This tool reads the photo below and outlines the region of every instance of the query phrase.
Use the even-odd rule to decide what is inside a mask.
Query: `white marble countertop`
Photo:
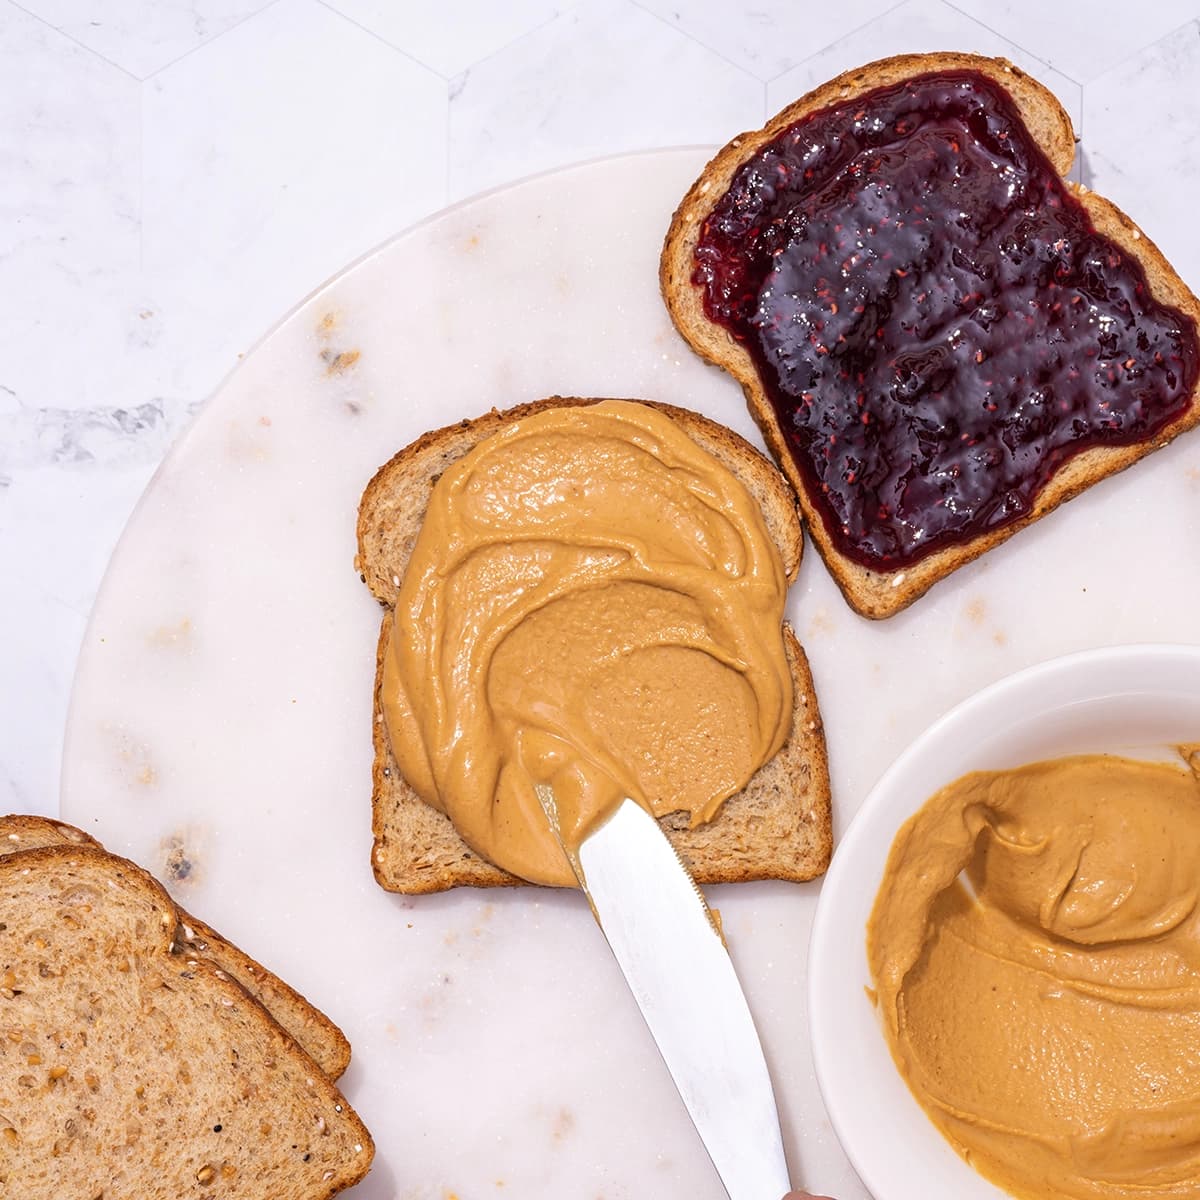
[[[10,810],[55,812],[62,738],[76,652],[107,560],[131,509],[169,444],[248,348],[303,296],[364,251],[449,202],[544,169],[631,149],[721,142],[840,69],[898,50],[953,48],[1005,54],[1053,87],[1077,122],[1084,179],[1126,206],[1194,285],[1200,280],[1200,246],[1184,196],[1200,182],[1200,0],[1049,5],[1037,0],[846,0],[833,6],[759,0],[731,23],[737,5],[709,0],[531,0],[385,4],[376,0],[131,0],[108,6],[81,0],[0,0],[0,212],[0,766],[0,806]]]
[[[0,810],[57,813],[62,744],[75,660],[102,575],[126,520],[168,447],[238,361],[300,300],[353,259],[446,204],[546,169],[629,150],[721,143],[838,71],[890,53],[951,48],[1005,55],[1050,86],[1068,108],[1082,142],[1076,173],[1135,217],[1195,289],[1200,287],[1200,249],[1190,197],[1200,185],[1200,0],[1048,5],[1042,0],[850,0],[826,6],[759,0],[730,28],[736,6],[708,0],[531,0],[385,4],[380,0],[126,0],[104,6],[80,0],[0,1],[0,435]]]

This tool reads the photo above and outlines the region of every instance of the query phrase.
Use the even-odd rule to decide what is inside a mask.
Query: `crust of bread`
[[[178,907],[179,921],[174,940],[175,953],[203,957],[222,970],[265,1007],[274,1019],[296,1040],[331,1080],[341,1077],[350,1062],[350,1043],[339,1027],[298,992],[212,928]],[[11,814],[0,817],[0,856],[49,846],[84,845],[104,849],[97,840],[72,825],[37,815]]]
[[[813,541],[848,603],[863,616],[880,619],[899,612],[960,566],[965,565],[1100,480],[1127,467],[1200,421],[1200,387],[1185,412],[1151,439],[1131,446],[1093,448],[1068,460],[1042,489],[1028,514],[1004,528],[942,550],[893,572],[874,571],[844,557],[833,545],[785,441],[752,359],[725,328],[706,319],[699,289],[691,281],[693,254],[704,222],[742,164],[794,122],[809,113],[906,78],[937,70],[974,69],[999,83],[1012,98],[1024,123],[1061,177],[1066,175],[1074,158],[1075,138],[1070,119],[1052,93],[1007,60],[964,54],[938,53],[891,57],[845,73],[816,88],[780,112],[760,130],[739,135],[715,155],[682,200],[668,229],[660,262],[660,290],[677,329],[699,355],[728,371],[739,382],[764,439],[794,488]],[[1200,303],[1149,238],[1112,203],[1090,191],[1068,183],[1097,228],[1143,265],[1152,297],[1184,312],[1200,325]]]
[[[362,1179],[374,1155],[371,1136],[336,1087],[259,1002],[210,959],[176,952],[174,934],[181,915],[161,884],[141,868],[86,841],[19,850],[0,857],[0,934],[9,975],[5,1021],[29,1043],[0,1052],[0,1091],[20,1101],[4,1108],[12,1131],[2,1168],[6,1182],[30,1200],[118,1193],[163,1200],[237,1178],[239,1196],[276,1200],[325,1200]]]
[[[545,408],[594,404],[596,399],[553,397],[502,412],[497,411],[428,433],[398,453],[378,471],[365,490],[359,510],[357,570],[384,610],[378,644],[374,694],[372,798],[374,846],[371,862],[378,882],[387,890],[412,894],[435,892],[459,886],[515,886],[527,883],[481,859],[459,836],[447,816],[424,803],[406,783],[392,755],[380,697],[383,659],[392,630],[392,609],[434,485],[444,470],[479,442],[514,421]],[[699,883],[732,882],[759,879],[808,880],[824,872],[832,844],[829,778],[823,727],[807,658],[790,628],[784,625],[785,647],[792,673],[795,699],[792,731],[782,750],[759,770],[742,792],[726,801],[715,820],[691,830],[683,813],[662,818],[661,825]],[[802,548],[802,533],[792,490],[774,467],[740,436],[698,414],[667,405],[652,404],[681,424],[694,440],[731,470],[759,504],[790,581],[796,577]]]

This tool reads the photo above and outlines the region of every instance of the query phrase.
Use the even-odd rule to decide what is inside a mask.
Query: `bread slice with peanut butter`
[[[365,1176],[374,1150],[368,1131],[336,1088],[259,1003],[208,958],[178,953],[174,946],[180,915],[162,886],[138,866],[82,843],[26,850],[0,857],[0,1003],[5,1037],[0,1038],[0,1191],[23,1200],[120,1200],[170,1200],[187,1195],[237,1196],[250,1200],[326,1200]]]
[[[793,102],[758,130],[739,135],[717,153],[684,196],[667,231],[660,264],[660,291],[678,330],[697,353],[736,378],[768,446],[795,488],[813,541],[850,606],[865,617],[884,618],[903,609],[943,578],[1104,478],[1129,466],[1200,421],[1200,377],[1195,373],[1200,302],[1147,236],[1109,200],[1064,179],[1075,157],[1075,136],[1068,114],[1044,86],[1004,59],[954,53],[899,55],[844,72]],[[979,103],[960,124],[926,118],[918,97],[945,85],[938,79],[978,80]],[[992,210],[966,211],[971,191],[998,198]]]
[[[343,1032],[328,1017],[278,977],[203,922],[180,909],[173,944],[173,954],[206,959],[227,974],[265,1007],[274,1019],[289,1032],[331,1080],[337,1080],[349,1064],[351,1047]],[[40,816],[11,814],[0,818],[0,856],[52,846],[87,845],[103,849],[97,841],[72,825]]]
[[[374,688],[373,867],[378,882],[386,889],[411,894],[433,892],[464,885],[484,887],[518,885],[525,881],[485,861],[462,840],[448,817],[423,801],[406,782],[393,756],[384,717],[381,688],[385,655],[393,630],[393,608],[433,487],[444,471],[482,441],[523,418],[548,408],[596,404],[594,399],[553,397],[503,412],[494,411],[424,435],[384,464],[367,486],[359,508],[357,569],[383,609]],[[831,846],[829,775],[821,719],[808,662],[790,627],[783,625],[784,647],[793,685],[792,729],[782,749],[759,769],[742,791],[725,801],[715,819],[692,828],[685,814],[663,816],[660,824],[699,883],[772,879],[800,881],[816,877],[827,867]],[[786,481],[763,456],[735,433],[695,412],[653,403],[735,476],[758,505],[789,582],[797,575],[803,537],[794,497]]]

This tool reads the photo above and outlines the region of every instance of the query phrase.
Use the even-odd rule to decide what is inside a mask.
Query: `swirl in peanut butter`
[[[758,506],[737,479],[667,416],[643,405],[611,401],[588,406],[547,409],[512,423],[447,469],[435,487],[397,599],[393,631],[384,659],[383,703],[392,749],[406,779],[424,800],[448,814],[469,846],[494,864],[532,882],[570,886],[576,879],[533,791],[538,782],[553,786],[562,838],[574,847],[627,795],[658,816],[684,810],[694,822],[706,821],[783,745],[791,719],[791,683],[780,632],[787,578]]]
[[[868,930],[868,953],[884,1027],[894,1059],[918,1101],[957,1150],[982,1173],[1015,1196],[1121,1200],[1200,1196],[1200,790],[1195,775],[1172,763],[1138,761],[1111,756],[1078,756],[1008,771],[971,774],[935,795],[901,831],[894,843]]]

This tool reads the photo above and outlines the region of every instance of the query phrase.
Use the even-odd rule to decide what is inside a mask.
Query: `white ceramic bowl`
[[[877,1018],[864,990],[870,985],[865,946],[866,927],[891,844],[900,826],[939,788],[973,769],[1008,769],[1028,762],[1075,753],[1106,751],[1144,758],[1169,758],[1172,744],[1200,741],[1200,646],[1134,645],[1085,652],[1047,662],[1004,679],[962,703],[927,729],[892,765],[870,793],[841,841],[823,885],[814,921],[809,957],[810,1026],[817,1077],[834,1129],[862,1181],[878,1200],[927,1200],[931,1196],[952,1196],[959,1200],[994,1200],[1005,1195],[962,1161],[919,1108],[893,1064]]]

